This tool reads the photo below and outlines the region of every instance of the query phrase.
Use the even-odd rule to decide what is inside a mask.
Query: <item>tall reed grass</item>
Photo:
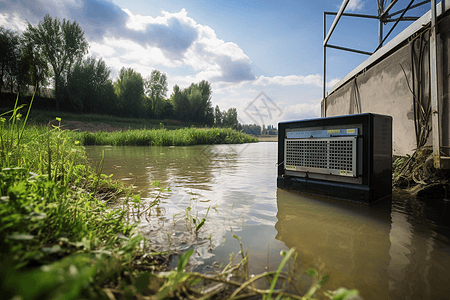
[[[78,253],[109,253],[109,257],[98,257],[104,260],[113,255],[117,258],[133,254],[142,238],[136,234],[134,227],[125,221],[126,210],[109,208],[106,202],[98,199],[101,191],[109,191],[109,195],[120,192],[122,188],[104,176],[99,176],[88,165],[83,147],[75,142],[57,126],[51,129],[47,127],[26,127],[27,119],[31,104],[25,118],[18,112],[21,107],[16,104],[13,110],[0,116],[0,244],[0,278],[2,278],[2,297],[10,299],[18,295],[25,299],[61,298],[61,295],[79,294],[85,284],[89,285],[97,271],[94,267],[99,261],[90,255],[79,258],[72,256]],[[47,266],[46,269],[39,269],[25,275],[21,271],[34,269],[38,266]],[[57,262],[63,257],[71,257],[61,262]],[[123,260],[118,258],[119,266],[123,265]],[[125,244],[119,236],[127,238]],[[19,282],[14,279],[23,278],[27,279]],[[73,280],[82,280],[77,285]],[[63,269],[58,270],[57,264]],[[30,284],[22,286],[23,282]]]
[[[163,128],[156,130],[140,130],[118,131],[109,133],[105,132],[89,133],[91,132],[70,132],[69,135],[72,139],[80,141],[84,145],[101,145],[124,146],[184,146],[204,144],[233,144],[257,142],[258,140],[244,133],[228,128],[213,128],[209,129],[191,128],[187,128],[175,130],[168,130]]]

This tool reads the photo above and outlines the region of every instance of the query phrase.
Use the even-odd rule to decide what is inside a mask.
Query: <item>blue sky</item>
[[[319,117],[322,94],[323,68],[323,11],[339,11],[342,0],[260,1],[256,0],[234,1],[209,1],[93,0],[48,0],[20,1],[0,0],[0,25],[14,29],[23,30],[28,22],[35,25],[48,13],[54,17],[76,20],[82,27],[90,44],[89,54],[105,60],[115,78],[121,67],[132,67],[146,78],[154,68],[164,72],[168,75],[169,96],[175,83],[183,88],[202,80],[208,80],[213,86],[212,102],[223,110],[236,106],[241,122],[274,125],[279,121]],[[378,21],[374,20],[343,17],[328,43],[368,51],[375,51],[378,39]],[[368,57],[363,55],[327,49],[327,81],[329,88]],[[377,11],[377,0],[351,0],[345,12],[375,15]],[[419,16],[429,10],[429,4],[410,12],[406,16]],[[262,106],[272,106],[272,113],[266,112],[262,118],[254,111]],[[399,0],[391,12],[404,8],[411,1]],[[411,23],[403,21],[391,35],[393,37]],[[334,15],[327,18],[328,27],[333,23]],[[384,30],[386,34],[391,25],[387,24]]]

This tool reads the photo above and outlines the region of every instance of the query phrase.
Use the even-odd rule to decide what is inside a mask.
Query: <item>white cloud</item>
[[[139,63],[146,65],[160,65],[170,67],[188,66],[193,68],[195,74],[184,78],[195,82],[206,80],[213,82],[238,83],[255,79],[250,66],[251,62],[249,58],[237,44],[219,39],[210,27],[196,23],[192,18],[188,17],[185,8],[177,13],[170,13],[163,11],[161,16],[156,17],[135,15],[127,9],[123,9],[127,16],[126,27],[133,32],[140,35],[133,37],[132,33],[130,38],[122,35],[122,39],[107,37],[103,38],[103,43],[115,49],[122,47],[127,54],[120,54],[121,51],[117,51],[121,61],[127,64],[134,58],[139,58]],[[149,35],[156,35],[164,35],[164,43],[142,43],[145,34],[147,41]],[[190,37],[186,38],[185,32],[189,33]],[[132,38],[134,42],[126,41]],[[101,47],[95,46],[100,51]],[[114,41],[120,40],[119,44]],[[109,48],[104,48],[108,52]]]
[[[3,26],[10,29],[15,30],[21,31],[25,30],[27,26],[27,22],[20,17],[17,13],[13,13],[12,15],[7,13],[0,13],[0,26]]]
[[[181,66],[181,62],[171,60],[165,57],[162,51],[158,47],[145,46],[145,47],[138,43],[122,38],[110,38],[106,37],[100,42],[91,42],[90,45],[89,54],[98,58],[102,58],[111,69],[113,78],[118,75],[119,70],[123,67],[132,68],[141,74],[144,78],[150,75],[151,71],[154,69],[159,69],[162,67],[173,68]]]
[[[237,44],[232,42],[226,42],[218,38],[215,33],[210,27],[198,24],[191,19],[191,23],[197,31],[198,35],[197,39],[187,51],[185,56],[184,63],[207,76],[202,79],[219,82],[224,82],[239,83],[244,81],[255,80],[251,70],[251,60]]]
[[[105,0],[38,0],[28,3],[20,1],[6,0],[6,10],[0,14],[0,23],[9,28],[18,29],[24,29],[26,24],[25,18],[35,25],[46,13],[60,19],[67,18],[78,22],[83,29],[91,45],[90,54],[104,58],[106,62],[110,61],[119,62],[126,67],[137,64],[143,66],[139,69],[149,69],[161,67],[175,68],[180,66],[191,68],[195,71],[192,76],[196,79],[235,84],[255,80],[252,70],[250,59],[236,43],[228,42],[218,38],[212,28],[199,24],[193,19],[189,17],[187,11],[183,9],[176,13],[170,13],[164,10],[157,17],[135,14],[126,8],[122,8],[111,1]],[[145,77],[150,74],[141,74]]]
[[[110,57],[116,54],[117,53],[114,47],[111,45],[106,44],[108,43],[91,42],[89,46],[90,46],[89,49],[90,54],[95,56]]]
[[[305,76],[299,75],[279,76],[271,77],[261,76],[252,84],[256,85],[260,85],[264,86],[271,85],[279,85],[283,86],[294,85],[310,85],[322,86],[322,76],[318,74],[314,75],[309,75]]]
[[[361,10],[364,4],[365,3],[361,1],[363,0],[350,0],[347,6],[347,9],[351,11]]]
[[[317,99],[307,103],[300,103],[292,105],[288,105],[284,107],[283,111],[284,111],[282,118],[287,121],[290,120],[299,120],[304,119],[319,118],[321,113],[321,99]]]
[[[298,95],[294,105],[292,100],[286,102],[272,97],[270,102],[263,103],[258,100],[255,103],[255,98],[249,98],[241,99],[241,105],[234,107],[238,107],[238,115],[240,122],[246,124],[271,125],[276,125],[278,122],[285,121],[319,118],[321,113],[321,99],[310,100],[298,98]],[[259,110],[257,113],[252,105],[257,106]],[[269,110],[265,107],[266,103],[271,112],[269,117]],[[230,100],[226,100],[227,104]]]
[[[145,31],[147,25],[151,24],[155,24],[168,25],[167,23],[167,19],[164,17],[160,16],[156,18],[154,18],[150,16],[134,15],[127,9],[123,9],[124,12],[128,15],[128,19],[126,23],[126,26],[131,29],[139,31]]]
[[[332,87],[340,81],[340,79],[334,79],[330,80],[328,83],[327,81],[327,86],[328,88]]]
[[[309,75],[305,76],[299,75],[277,76],[273,77],[260,76],[257,80],[253,82],[253,85],[265,86],[272,85],[288,86],[303,85],[313,85],[319,87],[323,87],[323,79],[322,75],[316,74],[314,75]],[[328,88],[337,83],[340,79],[334,79],[326,83]]]

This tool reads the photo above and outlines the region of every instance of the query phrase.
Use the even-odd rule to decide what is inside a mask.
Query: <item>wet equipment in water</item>
[[[383,115],[365,113],[352,115],[295,121],[281,122],[277,125],[279,131],[278,140],[278,168],[277,187],[287,189],[291,189],[369,204],[388,197],[392,196],[392,117]]]

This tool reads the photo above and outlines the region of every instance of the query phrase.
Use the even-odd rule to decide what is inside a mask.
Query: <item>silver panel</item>
[[[357,148],[357,137],[336,137],[332,138],[291,139],[285,139],[285,157],[284,162],[285,170],[294,171],[327,174],[356,177],[357,175],[357,162],[356,158]]]

